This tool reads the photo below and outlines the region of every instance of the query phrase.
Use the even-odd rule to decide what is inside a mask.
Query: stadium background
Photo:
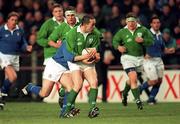
[[[127,13],[133,11],[138,16],[141,23],[149,29],[149,22],[150,18],[153,14],[157,14],[160,18],[162,23],[161,31],[163,31],[165,28],[169,30],[172,37],[176,39],[177,46],[176,53],[170,56],[165,56],[163,59],[165,63],[166,67],[166,71],[163,80],[163,84],[161,87],[160,92],[157,99],[160,101],[180,101],[180,60],[179,58],[180,56],[180,1],[179,0],[56,0],[55,2],[61,3],[65,8],[70,5],[76,7],[77,15],[81,18],[86,13],[94,15],[97,21],[96,27],[103,32],[108,32],[107,40],[111,40],[112,37],[116,31],[124,26],[124,18]],[[26,33],[26,37],[31,44],[34,44],[33,52],[31,54],[27,53],[21,55],[21,68],[19,73],[18,71],[18,80],[15,86],[12,87],[8,100],[11,101],[41,101],[41,99],[35,96],[30,96],[26,97],[20,94],[20,90],[29,82],[37,83],[41,86],[42,77],[43,65],[42,67],[43,59],[43,49],[36,44],[36,34],[40,27],[43,22],[52,16],[50,11],[52,6],[53,0],[0,0],[0,26],[4,23],[9,12],[14,11],[18,12],[21,16],[19,23],[19,26],[24,29]],[[119,63],[119,59],[121,55],[116,50],[112,50],[115,58],[108,66],[109,70],[108,79],[107,100],[110,102],[118,102],[121,100],[121,96],[119,92],[123,87],[123,83],[125,79],[125,76]],[[87,100],[87,96],[79,96],[78,101],[84,102]],[[85,90],[81,94],[86,94],[86,90],[88,86],[85,84],[84,86]],[[3,80],[3,73],[1,69],[0,75],[0,79]],[[102,86],[100,86],[99,99],[101,99],[101,96]],[[145,93],[142,99],[146,99]],[[130,98],[131,102],[134,99]]]

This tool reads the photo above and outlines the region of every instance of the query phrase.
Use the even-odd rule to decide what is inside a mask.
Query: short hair
[[[156,19],[160,20],[160,19],[157,15],[153,15],[150,20],[150,22],[151,24],[153,20]]]
[[[20,16],[17,12],[13,11],[9,13],[7,17],[7,20],[13,16],[15,16],[19,19]]]
[[[130,17],[136,18],[137,20],[137,16],[132,12],[131,12],[126,15],[126,19]]]
[[[62,8],[63,9],[62,5],[57,3],[54,3],[52,8],[52,12],[55,8]]]
[[[65,11],[75,11],[75,7],[71,6],[70,6],[66,8]]]
[[[90,15],[85,15],[82,19],[81,23],[83,24],[81,25],[88,24],[89,23],[91,19],[95,19],[94,16]]]

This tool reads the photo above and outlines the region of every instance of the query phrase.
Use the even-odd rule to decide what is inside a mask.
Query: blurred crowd
[[[121,28],[125,26],[125,16],[128,12],[132,12],[136,14],[139,19],[139,23],[140,23],[148,28],[150,27],[149,23],[151,16],[156,15],[160,16],[161,22],[161,29],[165,43],[167,47],[175,47],[176,51],[173,55],[164,55],[164,61],[166,65],[179,65],[180,61],[178,58],[180,55],[180,0],[0,0],[0,25],[2,25],[5,21],[9,12],[14,11],[18,12],[21,16],[19,23],[19,26],[25,30],[26,36],[30,44],[35,44],[34,50],[38,50],[39,56],[43,55],[42,50],[36,43],[36,34],[43,22],[48,19],[52,17],[51,12],[52,6],[54,2],[62,4],[63,7],[66,8],[69,6],[73,6],[76,8],[77,16],[81,19],[86,13],[94,15],[96,19],[97,23],[96,27],[101,30],[104,36],[103,42],[107,42],[108,46],[112,48],[111,50],[113,55],[113,60],[107,63],[111,65],[116,65],[120,64],[119,60],[120,56],[120,53],[113,49],[111,43],[113,35]]]

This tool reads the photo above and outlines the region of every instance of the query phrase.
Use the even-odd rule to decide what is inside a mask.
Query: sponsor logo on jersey
[[[82,45],[82,42],[78,42],[77,44],[78,46]]]
[[[133,39],[129,38],[128,37],[127,42],[131,42],[132,40]]]

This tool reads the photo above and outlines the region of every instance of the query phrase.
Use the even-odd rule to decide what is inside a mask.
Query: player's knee
[[[8,79],[10,82],[14,83],[17,79],[17,75],[13,76],[9,76]]]
[[[91,89],[92,88],[97,88],[98,84],[98,81],[96,80],[94,80],[90,82]]]
[[[66,87],[66,88],[68,92],[72,90],[71,89],[73,88],[73,83],[69,83]]]
[[[82,87],[82,85],[78,84],[80,85],[74,85],[73,89],[77,92],[79,92]]]

